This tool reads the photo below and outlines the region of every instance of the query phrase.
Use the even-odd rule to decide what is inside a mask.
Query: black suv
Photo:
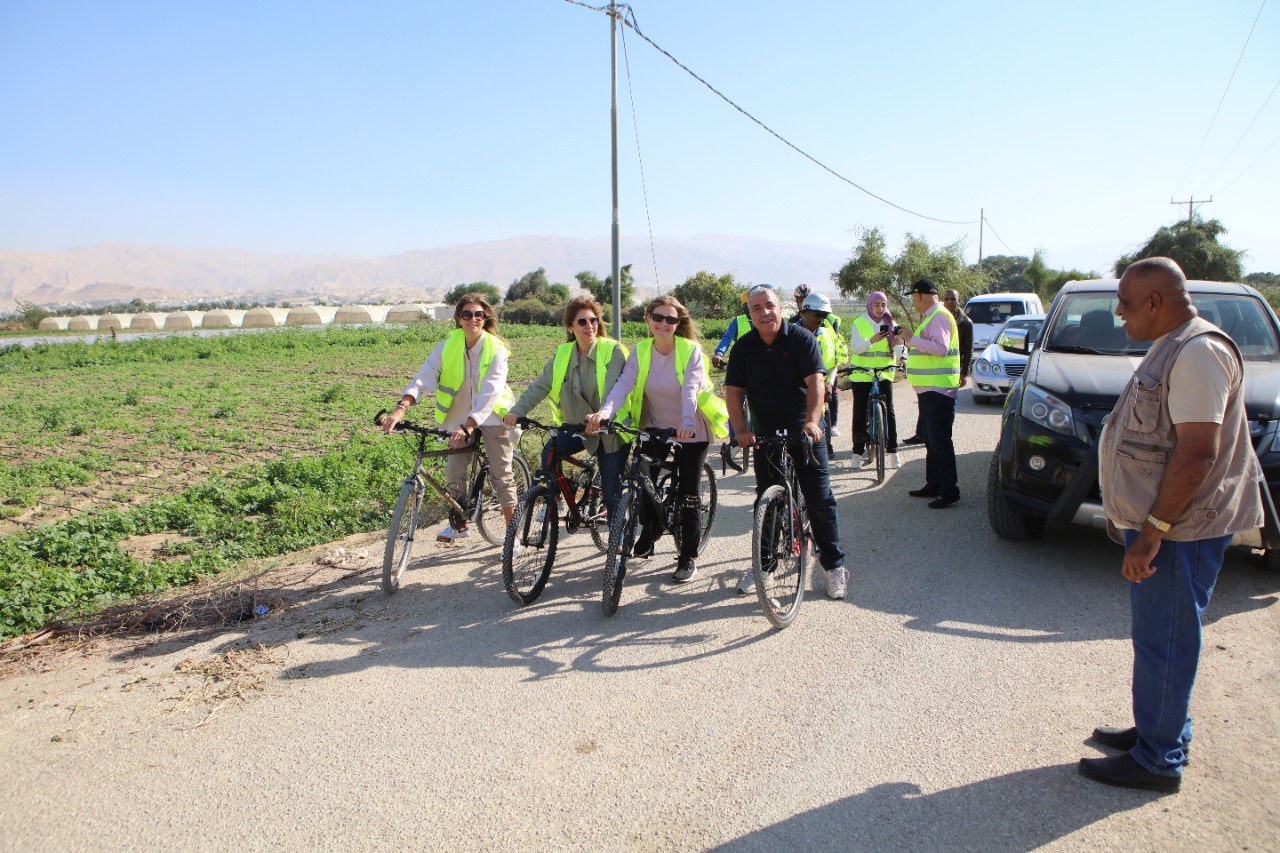
[[[994,532],[1003,539],[1027,540],[1039,536],[1046,520],[1106,528],[1098,482],[1098,442],[1103,422],[1150,343],[1129,340],[1116,314],[1118,280],[1075,281],[1065,285],[1053,301],[1037,341],[1026,341],[1025,332],[1001,336],[1001,346],[1014,352],[1031,352],[1023,378],[1011,389],[1003,411],[1000,441],[990,463],[987,493],[988,520]],[[1267,565],[1280,570],[1280,527],[1276,523],[1275,498],[1280,489],[1280,321],[1256,289],[1240,284],[1193,281],[1187,285],[1200,316],[1226,331],[1240,348],[1245,361],[1245,404],[1253,444],[1262,464],[1268,488],[1264,490],[1265,528],[1238,535],[1234,544],[1265,549]]]

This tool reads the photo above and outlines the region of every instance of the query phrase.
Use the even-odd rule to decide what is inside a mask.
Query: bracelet
[[[397,403],[396,408],[399,409],[403,409],[407,411],[409,405],[402,400]]]

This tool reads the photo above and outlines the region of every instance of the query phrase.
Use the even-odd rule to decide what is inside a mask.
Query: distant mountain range
[[[386,257],[268,254],[231,249],[196,249],[109,243],[57,252],[0,251],[0,313],[13,310],[19,300],[48,307],[82,305],[87,308],[139,298],[169,305],[230,298],[267,301],[394,302],[435,300],[460,282],[488,281],[501,290],[526,273],[544,266],[550,279],[576,288],[573,275],[587,269],[603,278],[610,273],[611,251],[609,238],[580,239],[551,236],[527,236],[502,240],[411,251]],[[622,238],[622,264],[629,263],[640,291],[669,290],[702,269],[720,275],[731,272],[742,283],[771,282],[788,288],[803,281],[832,292],[831,275],[848,259],[850,252],[826,246],[708,235],[685,239]]]

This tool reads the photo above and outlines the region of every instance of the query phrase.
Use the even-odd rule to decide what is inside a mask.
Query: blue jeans
[[[937,492],[942,497],[959,497],[957,465],[953,439],[953,430],[956,408],[956,398],[938,392],[928,391],[917,395],[921,424],[926,447],[926,479],[925,488]]]
[[[1130,583],[1134,659],[1133,682],[1133,711],[1139,741],[1130,754],[1142,767],[1161,775],[1180,776],[1191,738],[1190,699],[1202,644],[1201,617],[1210,600],[1231,536],[1187,542],[1163,541],[1152,564],[1157,572],[1140,583]],[[1126,548],[1139,536],[1137,530],[1123,530]]]
[[[836,501],[830,487],[827,450],[824,442],[820,441],[813,444],[814,466],[805,466],[801,458],[796,460],[797,479],[805,500],[815,547],[822,567],[828,570],[843,566],[845,554],[840,544]],[[782,451],[779,447],[756,448],[756,503],[769,486],[782,483],[773,462]]]
[[[616,504],[620,489],[620,479],[628,458],[629,445],[625,445],[615,452],[607,452],[603,450],[603,439],[595,455],[600,473],[601,486],[607,515]],[[543,455],[544,465],[548,460],[553,443],[556,451],[562,454],[569,455],[582,451],[584,447],[583,436],[575,434],[560,433],[544,447]]]

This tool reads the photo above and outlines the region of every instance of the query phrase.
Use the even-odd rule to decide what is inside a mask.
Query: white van
[[[973,324],[973,351],[978,352],[986,348],[992,341],[993,335],[1010,317],[1025,314],[1044,314],[1044,308],[1038,295],[1034,293],[990,293],[972,297],[963,307]]]

